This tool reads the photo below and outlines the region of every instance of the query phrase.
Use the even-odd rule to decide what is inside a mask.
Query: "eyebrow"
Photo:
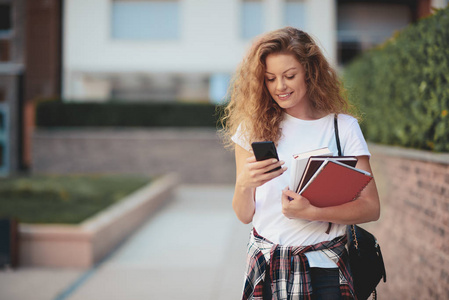
[[[291,70],[296,69],[298,68],[295,67],[293,67],[287,70],[282,73],[283,74]],[[265,73],[273,75],[276,75],[272,73],[266,71]]]

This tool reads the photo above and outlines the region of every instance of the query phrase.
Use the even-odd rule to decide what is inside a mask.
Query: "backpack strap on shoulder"
[[[341,146],[339,137],[338,122],[338,116],[336,113],[334,116],[334,128],[336,141],[337,145],[338,153],[339,156],[342,156]]]
[[[338,115],[336,114],[334,114],[334,127],[335,137],[337,145],[338,152],[338,156],[342,156],[341,146],[340,143],[338,127]],[[326,232],[328,234],[329,234],[332,227],[332,223],[330,221],[327,229]]]

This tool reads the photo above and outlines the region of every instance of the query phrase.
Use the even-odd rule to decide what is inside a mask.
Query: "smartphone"
[[[260,161],[272,158],[276,158],[279,162],[279,159],[276,148],[274,142],[270,141],[264,141],[262,142],[253,142],[251,145],[255,156],[257,161]],[[267,173],[275,171],[281,169],[281,167],[277,167],[277,168],[271,170],[267,172]]]

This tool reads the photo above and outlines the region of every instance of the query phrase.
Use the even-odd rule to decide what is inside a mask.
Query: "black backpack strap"
[[[338,116],[336,113],[334,116],[334,125],[335,137],[337,145],[338,152],[338,156],[342,156],[341,146],[340,143],[338,127]],[[332,223],[330,221],[327,229],[326,232],[328,234],[329,234],[332,227]]]
[[[338,152],[338,156],[342,156],[341,146],[340,143],[338,127],[338,116],[336,113],[334,116],[334,127],[335,135],[337,146]]]

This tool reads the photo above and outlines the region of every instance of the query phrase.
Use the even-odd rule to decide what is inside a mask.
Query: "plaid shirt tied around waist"
[[[342,299],[346,300],[350,300],[356,299],[350,273],[347,267],[346,235],[338,237],[333,240],[307,246],[283,246],[275,244],[262,237],[253,229],[248,246],[248,253],[246,277],[242,299],[262,300],[265,299],[280,300],[311,299],[313,293],[311,281],[309,264],[305,253],[309,251],[322,251],[335,262],[339,268],[340,288]],[[272,297],[263,296],[263,290],[265,275],[267,271],[270,274]]]

